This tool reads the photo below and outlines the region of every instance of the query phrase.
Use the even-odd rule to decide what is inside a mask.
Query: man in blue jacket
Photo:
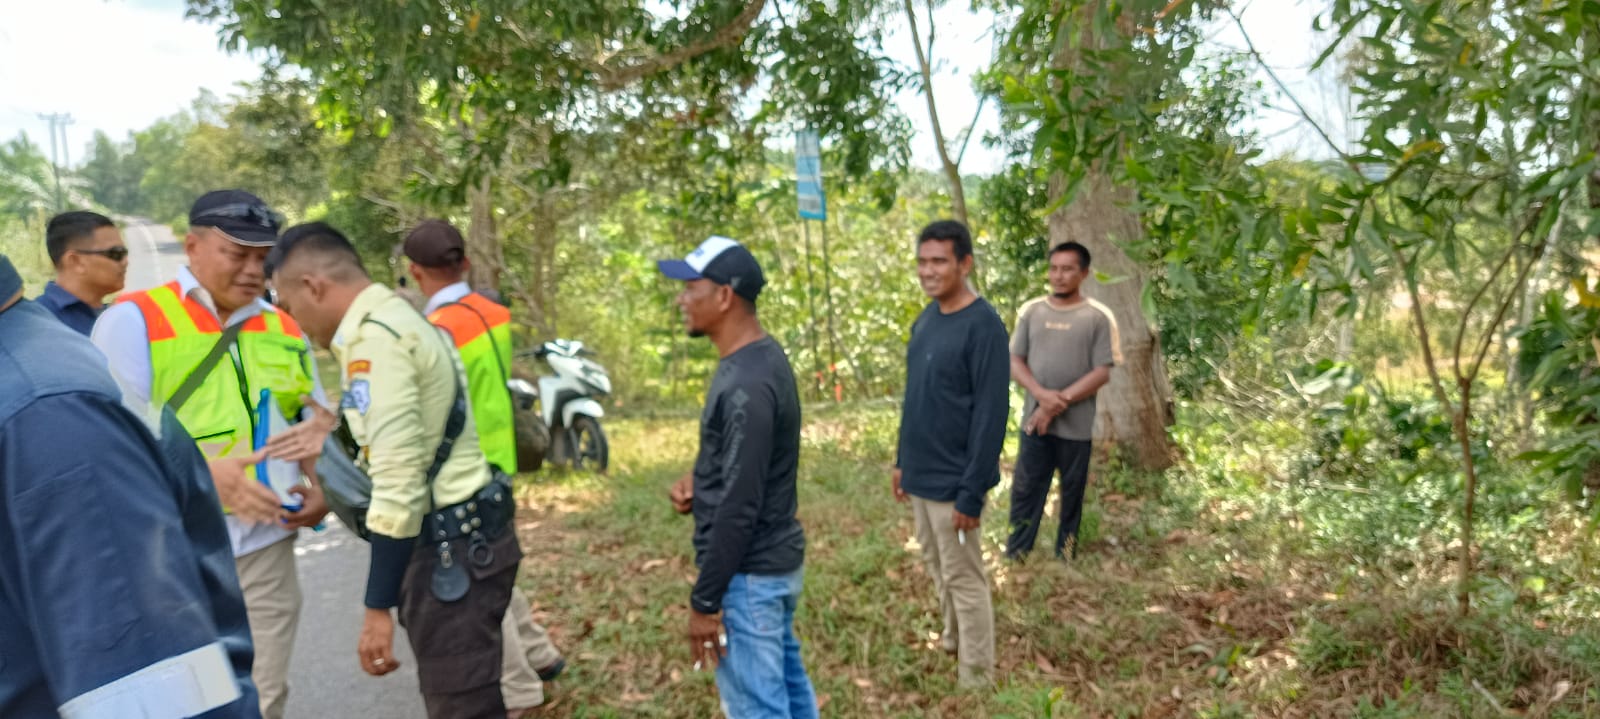
[[[9,719],[97,719],[135,716],[156,719],[198,716],[210,719],[259,718],[255,689],[250,680],[251,650],[246,616],[222,515],[202,456],[171,413],[124,405],[121,391],[95,347],[34,302],[21,300],[22,281],[7,258],[0,254],[0,716]],[[211,471],[243,473],[255,456],[211,464]]]

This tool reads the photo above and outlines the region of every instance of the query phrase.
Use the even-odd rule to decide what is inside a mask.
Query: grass
[[[1385,518],[1332,521],[1350,493],[1276,481],[1274,454],[1228,437],[1219,426],[1185,437],[1190,462],[1160,477],[1100,465],[1092,477],[1081,559],[1069,564],[1039,559],[1017,567],[997,561],[1008,502],[1005,483],[992,494],[982,530],[995,593],[999,682],[992,692],[959,692],[953,660],[937,649],[937,605],[913,544],[910,512],[889,497],[887,469],[898,418],[892,405],[808,408],[801,471],[801,514],[808,536],[805,594],[795,623],[824,717],[1459,717],[1600,715],[1600,644],[1588,561],[1561,563],[1560,555],[1593,538],[1555,512],[1536,531],[1506,522],[1528,560],[1488,562],[1505,570],[1486,577],[1477,612],[1463,621],[1452,614],[1447,554],[1425,543],[1396,549],[1404,563],[1369,548],[1361,551],[1388,561],[1363,561],[1339,549],[1344,542],[1383,543]],[[706,717],[718,714],[713,676],[691,671],[684,631],[687,596],[695,576],[688,520],[671,512],[665,488],[691,465],[697,420],[687,414],[612,421],[613,467],[609,476],[557,472],[524,479],[519,525],[526,553],[522,583],[570,662],[543,717]],[[1236,428],[1251,438],[1292,439],[1282,425]],[[1369,512],[1397,511],[1370,502]]]

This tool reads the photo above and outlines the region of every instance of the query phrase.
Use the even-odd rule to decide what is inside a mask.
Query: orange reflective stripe
[[[490,330],[480,319],[464,308],[450,306],[437,311],[429,319],[436,325],[441,327],[450,333],[458,349],[465,346]]]
[[[152,342],[174,339],[177,335],[175,329],[154,298],[147,292],[139,292],[119,298],[119,302],[127,301],[135,304],[140,311],[145,321],[148,339]]]
[[[283,333],[297,339],[302,337],[302,330],[290,315],[278,308],[275,308],[275,314],[280,320]]]
[[[509,324],[510,314],[507,309],[475,293],[463,297],[458,303],[446,304],[428,317],[430,322],[447,330],[451,335],[458,349],[462,348],[491,330]]]
[[[181,297],[181,303],[197,330],[206,334],[219,333],[223,330],[214,315],[198,302],[188,297]]]
[[[264,333],[268,332],[268,326],[265,315],[259,314],[246,320],[244,323],[241,331],[245,332],[260,333]]]

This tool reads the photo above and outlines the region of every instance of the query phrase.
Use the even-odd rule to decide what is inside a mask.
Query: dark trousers
[[[423,543],[413,556],[407,568],[401,591],[399,614],[416,658],[418,679],[429,719],[502,719],[507,715],[500,687],[502,660],[502,620],[514,588],[516,572],[522,556],[514,531],[507,529],[489,544],[494,557],[482,567],[469,561],[466,540],[453,541],[455,561],[465,562],[472,580],[466,595],[452,602],[441,602],[432,592],[433,569],[438,560],[437,545]]]
[[[1020,440],[1011,493],[1010,526],[1006,552],[1007,558],[1020,559],[1032,550],[1049,496],[1052,478],[1058,470],[1061,475],[1060,500],[1060,524],[1055,544],[1056,557],[1063,556],[1068,537],[1072,538],[1072,554],[1076,557],[1077,537],[1092,451],[1092,442],[1087,440],[1072,440],[1048,435],[1040,436],[1023,433]]]

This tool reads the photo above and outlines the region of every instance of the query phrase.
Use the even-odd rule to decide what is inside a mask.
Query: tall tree
[[[928,31],[925,43],[919,32],[917,11],[913,0],[903,0],[903,7],[920,74],[923,95],[926,102],[931,131],[946,182],[955,219],[970,226],[967,204],[961,178],[960,167],[963,152],[959,151],[953,154],[947,141],[939,113],[933,85],[934,51],[936,37],[935,2],[928,3]],[[963,151],[974,128],[970,127],[964,132]],[[979,113],[982,108],[982,99],[979,100]]]
[[[563,186],[573,169],[564,151],[582,135],[638,117],[698,127],[701,118],[725,119],[742,113],[776,131],[810,124],[835,141],[846,173],[861,177],[883,168],[886,142],[904,142],[884,85],[898,78],[878,50],[882,35],[863,26],[877,9],[869,0],[786,4],[759,0],[710,0],[666,6],[634,0],[537,1],[533,0],[422,0],[375,13],[359,3],[328,3],[310,0],[189,0],[191,14],[220,23],[226,45],[268,47],[280,58],[309,70],[320,82],[323,117],[338,128],[369,124],[380,134],[420,112],[460,128],[469,167],[456,175],[450,196],[465,203],[470,189],[481,194],[483,174],[522,164],[505,153],[516,145],[543,159],[541,184],[548,189]],[[759,145],[765,133],[739,135],[713,132],[708,139]],[[750,103],[747,96],[765,80],[766,103]],[[480,256],[498,257],[497,248],[480,247]]]
[[[1069,0],[1062,2],[1025,2],[1009,33],[991,85],[1003,96],[1009,123],[1034,128],[1030,154],[1051,170],[1046,186],[1053,209],[1048,220],[1049,245],[1075,240],[1090,248],[1098,278],[1087,293],[1111,307],[1120,326],[1125,361],[1100,395],[1097,434],[1139,466],[1162,469],[1174,461],[1166,429],[1171,417],[1171,391],[1157,329],[1145,302],[1149,270],[1129,257],[1128,247],[1143,240],[1145,228],[1135,184],[1125,170],[1141,151],[1140,143],[1170,145],[1154,138],[1161,110],[1183,92],[1182,70],[1192,62],[1199,39],[1194,26],[1214,4],[1134,0],[1123,3]]]
[[[1462,476],[1457,598],[1461,612],[1470,611],[1475,561],[1474,518],[1481,458],[1493,450],[1483,445],[1476,419],[1488,397],[1481,377],[1494,345],[1505,340],[1515,306],[1552,241],[1559,240],[1567,218],[1591,240],[1600,228],[1600,215],[1582,197],[1599,167],[1592,123],[1600,111],[1600,66],[1587,42],[1600,24],[1600,5],[1585,1],[1533,3],[1513,1],[1419,4],[1402,0],[1336,2],[1328,16],[1340,37],[1360,40],[1361,57],[1353,86],[1366,127],[1359,155],[1347,158],[1353,166],[1321,201],[1343,214],[1346,230],[1337,242],[1320,245],[1301,262],[1342,266],[1349,260],[1369,278],[1386,266],[1396,270],[1409,301],[1409,314],[1432,394],[1450,421],[1458,446]]]
[[[116,212],[130,214],[138,212],[140,206],[139,183],[144,171],[132,154],[132,142],[120,143],[114,141],[102,131],[96,131],[88,154],[83,165],[78,170],[79,177],[86,183],[86,190],[94,201]]]

